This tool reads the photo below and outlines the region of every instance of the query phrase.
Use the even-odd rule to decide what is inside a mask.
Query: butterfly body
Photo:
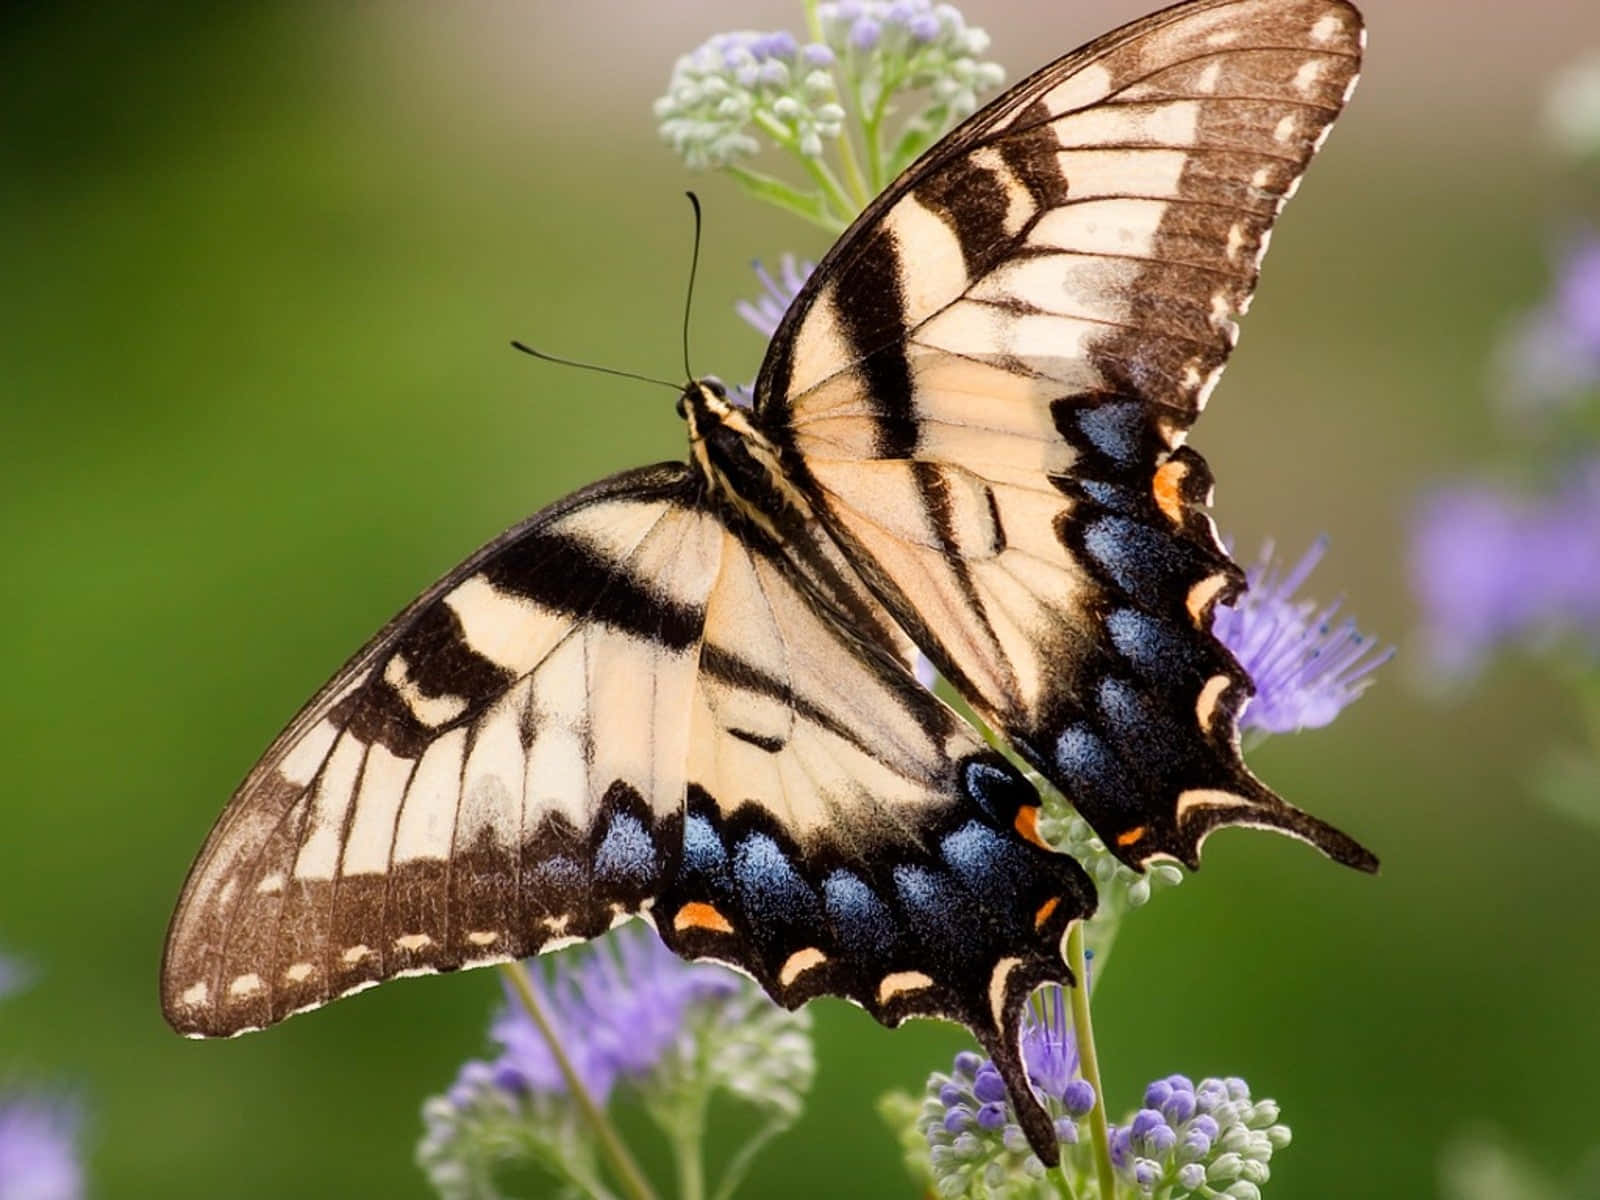
[[[163,971],[163,1006],[174,1027],[197,1037],[236,1034],[396,976],[502,961],[549,950],[643,915],[677,953],[740,966],[785,1006],[838,993],[891,1025],[913,1015],[946,1016],[972,1028],[1004,1075],[1031,1143],[1047,1162],[1057,1153],[1049,1117],[1028,1088],[1016,1037],[1022,1004],[1040,982],[1072,980],[1060,950],[1066,927],[1095,910],[1089,876],[1038,838],[1039,792],[1002,754],[913,675],[920,649],[995,733],[1068,797],[1114,851],[1135,867],[1164,855],[1197,866],[1201,841],[1224,824],[1274,827],[1364,870],[1377,860],[1347,836],[1280,800],[1242,764],[1235,722],[1251,683],[1210,631],[1211,611],[1243,586],[1209,519],[1211,472],[1184,440],[1230,352],[1272,222],[1353,86],[1362,37],[1359,15],[1341,0],[1193,0],[1112,33],[1026,79],[936,145],[869,207],[821,262],[776,332],[747,409],[713,379],[690,382],[679,396],[690,460],[625,472],[568,497],[502,535],[417,599],[313,698],[242,784],[196,861],[173,919]]]

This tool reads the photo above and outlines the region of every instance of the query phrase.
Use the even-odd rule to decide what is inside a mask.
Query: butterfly
[[[786,1007],[837,993],[891,1026],[916,1015],[966,1024],[998,1066],[1035,1151],[1056,1162],[1055,1133],[1019,1058],[1019,1017],[1035,987],[1072,979],[1061,948],[1068,926],[1095,911],[1091,878],[1039,836],[1040,793],[1019,768],[912,674],[919,649],[1013,753],[1066,796],[1120,860],[1136,868],[1165,857],[1196,868],[1205,837],[1229,824],[1278,829],[1364,871],[1377,860],[1351,838],[1278,798],[1243,765],[1235,723],[1252,683],[1210,630],[1213,611],[1244,587],[1209,518],[1212,474],[1185,441],[1232,349],[1274,221],[1354,88],[1364,36],[1359,12],[1342,0],[1190,0],[1111,32],[1023,80],[935,144],[873,203],[825,255],[775,332],[746,409],[709,377],[682,388],[690,458],[620,473],[566,498],[508,530],[424,593],[354,656],[275,741],[227,805],[190,872],[170,928],[161,982],[166,1019],[189,1036],[233,1036],[395,977],[517,959],[554,949],[642,915],[677,954],[738,966]]]

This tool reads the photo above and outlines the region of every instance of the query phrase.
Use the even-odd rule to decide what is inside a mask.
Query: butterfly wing
[[[1078,864],[1014,833],[1032,830],[1039,797],[1025,779],[916,679],[892,651],[866,641],[837,615],[839,599],[796,578],[781,551],[727,525],[687,466],[673,463],[619,475],[534,516],[452,573],[379,634],[289,726],[236,793],[195,863],[171,925],[163,974],[163,1005],[174,1028],[196,1036],[230,1035],[262,1026],[390,977],[505,961],[596,935],[633,913],[647,913],[675,951],[739,966],[791,1008],[822,992],[847,995],[889,1025],[915,1014],[948,1017],[972,1027],[1014,1084],[1024,1080],[1017,1044],[1020,1007],[1039,982],[1070,978],[1059,948],[1066,923],[1093,910],[1093,887]],[[893,625],[864,591],[854,605],[873,627]],[[1030,1134],[1049,1137],[1048,1117],[1030,1111]]]
[[[1358,12],[1342,0],[1205,0],[1177,6],[1113,32],[1017,85],[932,149],[866,211],[823,260],[780,326],[755,388],[757,417],[782,450],[785,465],[875,592],[963,696],[1068,797],[1127,862],[1169,854],[1193,866],[1206,833],[1225,823],[1270,826],[1306,839],[1339,860],[1371,870],[1376,860],[1348,837],[1283,802],[1248,773],[1237,750],[1236,716],[1252,690],[1247,676],[1210,632],[1212,610],[1243,587],[1206,511],[1212,481],[1203,459],[1182,444],[1231,351],[1274,220],[1354,87],[1364,35]]]
[[[721,530],[694,505],[685,467],[672,464],[622,474],[575,495],[508,532],[425,594],[360,652],[284,731],[231,799],[191,870],[169,931],[161,988],[166,1016],[178,1031],[199,1036],[237,1034],[394,976],[502,961],[601,932],[621,915],[639,910],[677,867],[692,696],[707,594],[719,565]]]

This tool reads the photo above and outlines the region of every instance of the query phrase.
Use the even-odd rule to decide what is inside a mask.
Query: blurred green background
[[[1,410],[6,787],[0,949],[36,964],[40,981],[0,1009],[0,1077],[67,1085],[89,1109],[88,1170],[98,1196],[424,1195],[412,1158],[420,1102],[481,1048],[497,985],[491,972],[405,982],[230,1044],[180,1042],[161,1022],[155,981],[165,923],[191,857],[229,792],[284,720],[364,638],[426,583],[499,529],[583,482],[628,465],[682,455],[681,426],[656,390],[530,362],[505,347],[515,335],[570,354],[673,377],[690,229],[683,188],[701,188],[708,219],[693,343],[696,368],[748,379],[761,348],[730,307],[753,290],[749,258],[824,248],[807,228],[741,201],[723,180],[690,177],[655,140],[648,108],[676,55],[721,28],[799,26],[798,5],[513,4],[13,6],[0,19],[4,400]],[[1559,697],[1533,667],[1500,667],[1468,697],[1441,705],[1415,686],[1403,529],[1418,488],[1497,452],[1483,369],[1498,328],[1543,289],[1557,175],[1532,135],[1541,80],[1600,31],[1593,2],[1373,0],[1367,83],[1279,230],[1240,353],[1195,439],[1217,471],[1219,523],[1248,551],[1269,534],[1292,553],[1325,530],[1334,548],[1313,582],[1403,651],[1368,697],[1328,730],[1271,741],[1251,761],[1288,798],[1354,832],[1385,858],[1377,880],[1342,872],[1289,841],[1241,833],[1215,839],[1204,872],[1130,921],[1096,1002],[1112,1107],[1134,1106],[1145,1080],[1170,1072],[1239,1074],[1282,1103],[1296,1143],[1274,1163],[1273,1197],[1430,1196],[1443,1144],[1485,1122],[1559,1169],[1595,1137],[1600,937],[1592,836],[1539,809],[1525,782],[1540,750],[1569,733]],[[894,1138],[875,1121],[873,1098],[947,1065],[959,1033],[924,1022],[891,1034],[841,1002],[816,1005],[820,1077],[804,1123],[760,1160],[750,1196],[909,1195]],[[966,6],[1014,75],[1144,9],[1140,0],[1097,0],[1036,13],[1023,3]]]

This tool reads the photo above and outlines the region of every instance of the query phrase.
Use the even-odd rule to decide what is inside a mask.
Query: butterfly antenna
[[[694,231],[691,266],[684,308],[682,339],[683,357],[686,379],[692,381],[695,377],[689,365],[689,333],[691,312],[701,243],[702,211],[697,195],[692,191],[686,191],[686,195],[693,209]]]
[[[675,392],[681,391],[681,385],[646,375],[557,356],[531,347],[518,340],[514,340],[510,343],[514,349],[544,361],[667,387]]]

